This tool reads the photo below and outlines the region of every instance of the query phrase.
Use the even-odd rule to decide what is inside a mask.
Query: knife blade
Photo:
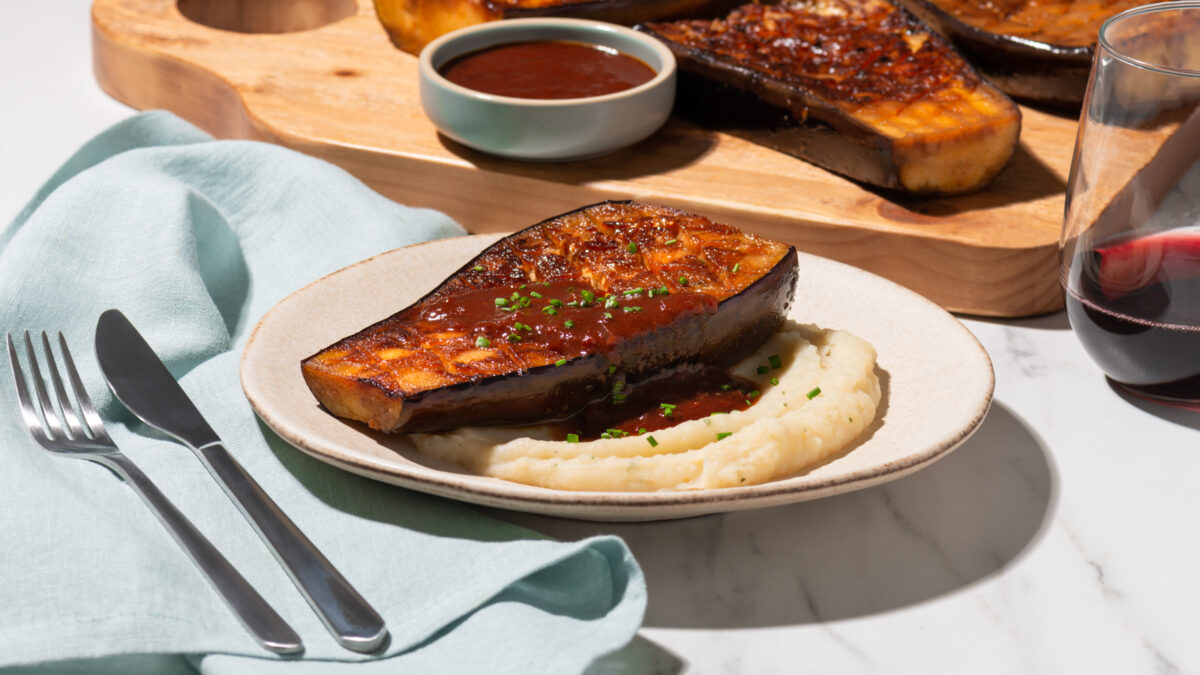
[[[109,309],[99,317],[95,337],[95,350],[102,373],[115,396],[133,413],[148,424],[170,435],[190,447],[256,530],[333,636],[344,648],[363,653],[375,652],[386,643],[388,635],[383,619],[362,597],[228,452],[217,435],[161,360],[129,320],[119,310]]]

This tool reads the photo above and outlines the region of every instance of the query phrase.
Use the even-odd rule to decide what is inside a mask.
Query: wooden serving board
[[[629,198],[672,205],[797,245],[802,250],[852,264],[904,284],[949,309],[973,314],[1009,317],[1049,312],[1062,307],[1056,253],[1077,120],[1024,108],[1020,147],[1002,174],[985,191],[957,198],[914,200],[890,198],[794,158],[724,134],[672,120],[656,135],[633,147],[599,159],[563,164],[520,163],[478,154],[437,134],[419,104],[416,58],[393,47],[377,20],[371,0],[256,0],[95,0],[92,11],[94,67],[99,84],[112,96],[137,108],[167,108],[221,138],[246,138],[273,142],[337,163],[381,193],[403,204],[441,209],[473,232],[511,231],[594,201]]]

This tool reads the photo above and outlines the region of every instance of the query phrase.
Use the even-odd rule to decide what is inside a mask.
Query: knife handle
[[[343,647],[356,652],[371,653],[382,647],[388,636],[383,619],[361,596],[242,467],[219,441],[194,448],[210,472],[258,532],[325,625]]]
[[[133,462],[120,453],[109,453],[89,457],[113,470],[141,497],[202,572],[243,625],[265,649],[280,654],[294,654],[304,651],[302,641],[296,633],[212,544],[167,498]]]

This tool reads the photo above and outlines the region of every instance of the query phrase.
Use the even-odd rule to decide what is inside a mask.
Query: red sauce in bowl
[[[607,47],[564,41],[530,41],[498,45],[456,57],[439,70],[440,74],[451,82],[476,91],[501,96],[534,99],[563,99],[593,97],[624,91],[648,82],[656,76],[656,72],[640,60]]]

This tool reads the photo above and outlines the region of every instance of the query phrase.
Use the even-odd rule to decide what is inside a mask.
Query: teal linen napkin
[[[639,569],[621,540],[604,537],[567,544],[485,517],[468,506],[375,482],[322,464],[287,445],[257,420],[239,388],[240,350],[261,315],[290,292],[345,265],[395,247],[463,232],[439,212],[399,207],[332,165],[265,143],[214,140],[167,112],[137,115],[94,138],[63,166],[0,237],[0,331],[63,330],[86,384],[114,439],[304,638],[304,658],[285,662],[257,646],[135,493],[98,464],[49,455],[35,446],[20,423],[7,365],[0,381],[0,666],[95,658],[114,664],[113,655],[184,654],[202,672],[571,673],[631,640],[645,609],[645,585]],[[155,348],[234,455],[387,621],[392,641],[382,656],[363,657],[338,647],[246,521],[189,450],[137,421],[107,392],[91,349],[96,318],[107,307],[121,308]]]

